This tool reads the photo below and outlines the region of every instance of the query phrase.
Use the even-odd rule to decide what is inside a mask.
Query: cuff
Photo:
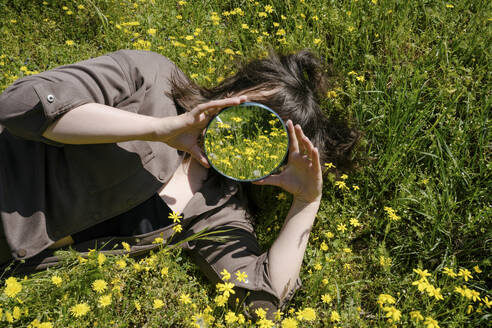
[[[33,87],[39,99],[45,117],[45,121],[40,132],[41,135],[49,125],[65,113],[74,108],[92,101],[92,99],[86,95],[82,95],[77,89],[77,87],[74,83],[66,81],[60,81],[58,82],[33,84]]]

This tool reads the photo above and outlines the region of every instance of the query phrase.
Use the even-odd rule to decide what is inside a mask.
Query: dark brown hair
[[[326,115],[320,107],[320,102],[326,94],[329,79],[324,71],[321,61],[311,52],[306,49],[295,53],[282,55],[271,51],[267,58],[251,60],[240,67],[237,73],[223,81],[217,86],[210,88],[199,86],[186,76],[178,71],[171,78],[171,96],[178,107],[186,110],[190,110],[199,104],[210,100],[224,98],[245,91],[270,90],[274,89],[278,91],[268,98],[259,101],[276,111],[284,120],[291,119],[294,124],[299,124],[306,135],[319,150],[321,164],[331,162],[339,169],[346,170],[352,167],[351,153],[361,134],[357,129],[349,127],[347,118],[341,118],[336,115]]]

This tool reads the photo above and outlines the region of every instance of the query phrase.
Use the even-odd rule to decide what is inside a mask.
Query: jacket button
[[[17,252],[17,256],[20,257],[24,257],[28,254],[27,253],[25,249],[19,249]]]
[[[163,171],[162,170],[159,174],[159,178],[161,181],[165,179],[166,175],[167,174]]]
[[[54,95],[50,94],[47,96],[47,100],[49,103],[53,103],[55,99]]]

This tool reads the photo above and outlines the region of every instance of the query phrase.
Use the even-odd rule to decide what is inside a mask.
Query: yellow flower
[[[444,267],[443,272],[445,274],[449,276],[454,278],[455,277],[458,275],[451,269],[447,267]]]
[[[245,283],[247,283],[246,277],[247,279],[248,275],[244,272],[237,271],[236,273],[235,273],[237,277],[236,280],[240,281],[241,283],[241,281]]]
[[[482,298],[482,301],[487,308],[490,308],[492,305],[492,300],[489,301],[488,297],[486,296]]]
[[[225,319],[226,323],[233,323],[237,321],[238,319],[238,318],[234,312],[230,311],[225,315]]]
[[[293,318],[285,318],[282,322],[282,328],[297,328],[297,321]]]
[[[99,253],[97,259],[99,266],[100,266],[105,262],[106,258],[106,257],[103,253]]]
[[[72,46],[76,43],[72,40],[67,40],[66,39],[65,44],[69,46]]]
[[[427,328],[439,328],[438,322],[432,318],[430,317],[426,317],[424,323],[424,324],[426,327]]]
[[[380,265],[384,267],[392,265],[391,264],[391,260],[392,262],[391,258],[382,256],[381,255],[379,261]]]
[[[316,319],[316,313],[314,309],[309,307],[306,308],[297,312],[297,319],[300,320],[312,321]]]
[[[314,44],[316,45],[320,43],[321,43],[321,39],[317,38],[316,37],[313,41]]]
[[[53,328],[53,326],[51,322],[42,322],[43,323],[39,323],[37,326],[37,328]]]
[[[286,31],[283,29],[279,29],[276,33],[276,35],[281,36],[282,36],[286,35]]]
[[[333,322],[339,322],[341,318],[340,317],[339,313],[336,311],[332,311],[330,317],[330,321]]]
[[[67,11],[66,12],[67,15],[71,15],[74,13],[70,10],[69,10]]]
[[[174,226],[173,229],[176,233],[178,233],[182,231],[183,229],[181,225],[179,224],[178,224]]]
[[[5,281],[6,285],[4,292],[8,297],[14,297],[22,290],[22,286],[17,280],[15,277],[10,277]]]
[[[479,267],[478,265],[477,265],[473,267],[474,271],[477,273],[481,273],[482,271]]]
[[[343,180],[344,180],[348,179],[348,175],[344,174],[342,174],[340,178]]]
[[[260,307],[255,310],[255,314],[260,318],[266,318],[266,311],[262,308]]]
[[[116,265],[120,268],[122,269],[126,267],[127,266],[126,262],[122,259],[121,259],[117,261],[116,260]]]
[[[417,286],[419,291],[423,292],[423,291],[427,290],[427,289],[430,285],[425,277],[422,277],[420,280],[412,282],[412,285],[416,285]]]
[[[267,5],[264,7],[265,11],[265,12],[270,13],[274,12],[273,11],[273,6],[269,5]]]
[[[357,219],[355,218],[351,218],[350,221],[350,225],[355,226],[353,227],[357,227],[361,226],[361,225]]]
[[[257,324],[259,328],[270,328],[274,327],[273,321],[263,318],[259,320],[255,323]]]
[[[224,268],[222,272],[220,273],[222,276],[222,280],[226,281],[230,279],[231,278],[231,274]]]
[[[386,318],[388,318],[388,321],[393,322],[397,322],[400,320],[401,316],[401,311],[400,311],[393,306],[389,306],[391,307],[383,307],[383,309],[386,313]]]
[[[347,229],[345,224],[340,224],[337,226],[337,230],[342,232],[342,233],[346,231]]]
[[[357,76],[356,79],[361,82],[364,82],[365,81],[365,77],[363,76]]]
[[[328,249],[328,248],[327,244],[323,241],[320,246],[320,249],[323,251],[327,251]]]
[[[62,283],[62,278],[59,278],[61,277],[54,275],[56,276],[52,276],[51,280],[53,284],[57,286],[58,287],[60,287]]]
[[[6,311],[5,314],[6,319],[9,323],[13,323],[14,321],[14,319],[12,315],[9,311]]]
[[[323,234],[327,237],[326,238],[330,239],[334,237],[334,234],[330,231],[326,232]]]
[[[410,313],[411,319],[415,320],[416,321],[420,321],[424,320],[424,318],[420,312],[421,311],[411,311]]]
[[[76,7],[81,10],[85,9],[85,6],[81,4]]]
[[[164,239],[160,237],[157,237],[157,239],[156,237],[152,243],[153,244],[162,244],[164,243]]]
[[[188,35],[184,38],[189,41],[194,39],[194,36],[192,35]]]
[[[154,299],[153,304],[153,309],[158,309],[164,306],[164,302],[160,299]]]
[[[137,311],[140,311],[141,310],[141,306],[139,301],[137,300],[135,300],[134,303],[134,305]]]
[[[111,304],[112,302],[112,295],[110,294],[109,294],[99,297],[98,302],[100,307],[105,307]]]
[[[458,273],[457,276],[462,276],[466,282],[467,281],[470,279],[473,279],[473,276],[472,276],[470,271],[466,269],[460,268]]]
[[[222,295],[217,295],[214,300],[217,305],[217,306],[221,307],[225,305],[228,299],[228,296]]]
[[[182,15],[178,15],[180,14],[176,15],[176,19],[181,20],[182,19]]]
[[[454,8],[454,5],[452,4],[446,4],[446,7],[449,8]]]
[[[248,25],[243,23],[241,26],[243,29],[249,29],[249,26]]]
[[[328,304],[332,301],[332,297],[328,294],[325,294],[321,296],[321,299],[323,303]]]
[[[129,252],[131,251],[130,245],[128,243],[124,242],[122,242],[122,245],[125,250]]]
[[[98,293],[101,293],[106,290],[107,286],[107,284],[104,280],[98,279],[92,283],[92,289]]]
[[[378,300],[377,303],[381,306],[383,306],[383,304],[395,304],[396,301],[391,295],[387,294],[381,294],[378,296]]]
[[[163,277],[168,275],[168,269],[167,267],[163,267],[161,270],[161,272],[160,272]]]
[[[421,278],[424,278],[432,275],[429,273],[428,273],[427,269],[423,270],[422,270],[418,268],[417,269],[413,269],[414,272],[418,274]]]
[[[216,287],[219,291],[223,293],[224,296],[229,297],[231,293],[232,294],[235,294],[235,292],[233,288],[234,287],[234,283],[224,282],[226,283],[217,283]]]
[[[343,181],[335,181],[335,186],[342,190],[345,190],[350,189],[345,185],[347,184]]]
[[[385,206],[384,209],[387,213],[390,219],[391,220],[396,221],[400,220],[400,217],[397,215],[395,210],[390,207]]]
[[[147,33],[152,36],[156,36],[155,35],[157,31],[156,29],[152,28],[151,28],[147,30]]]
[[[191,299],[189,294],[186,293],[182,293],[180,296],[180,302],[184,304],[188,304],[192,303]]]
[[[234,55],[234,51],[232,49],[228,48],[224,50],[224,53],[231,55]]]
[[[90,308],[90,307],[87,303],[83,302],[85,303],[80,303],[71,307],[70,308],[69,310],[74,317],[80,317],[85,315],[89,312]]]
[[[334,165],[330,162],[326,163],[323,165],[329,169],[332,168],[336,168],[335,165]],[[335,94],[336,96],[336,93]]]
[[[267,17],[267,13],[265,12],[259,12],[258,15],[260,17]]]
[[[19,307],[17,306],[15,306],[12,313],[14,319],[16,320],[20,319],[21,315],[21,311]]]

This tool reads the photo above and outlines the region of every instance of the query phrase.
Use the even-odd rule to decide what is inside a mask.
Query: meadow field
[[[231,293],[226,284],[215,286],[209,283],[183,251],[162,247],[140,261],[124,256],[105,256],[96,250],[85,260],[73,252],[63,252],[61,266],[30,275],[10,277],[3,272],[0,277],[0,327],[426,327],[491,327],[492,165],[491,160],[492,2],[479,0],[417,1],[376,0],[302,0],[242,1],[110,0],[0,0],[0,92],[21,77],[125,48],[155,51],[168,57],[199,84],[214,85],[235,72],[238,63],[264,55],[271,49],[287,52],[308,48],[317,53],[329,69],[332,84],[322,104],[327,113],[350,117],[364,134],[355,155],[359,167],[354,171],[328,175],[324,181],[323,197],[301,270],[303,286],[274,320],[250,320],[241,313],[241,304],[227,307],[222,300]],[[261,246],[266,250],[278,234],[291,201],[289,195],[274,187],[262,189],[256,229]],[[242,279],[233,272],[227,283]]]

